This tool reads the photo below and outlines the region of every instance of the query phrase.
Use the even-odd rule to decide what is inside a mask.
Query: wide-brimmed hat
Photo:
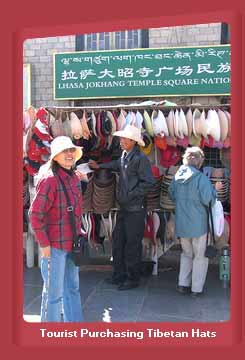
[[[124,129],[119,131],[114,132],[113,136],[117,136],[127,138],[135,141],[141,146],[145,146],[145,144],[143,140],[142,141],[141,133],[140,129],[132,125],[126,125]]]
[[[51,143],[51,152],[50,159],[48,160],[52,161],[56,155],[60,154],[62,152],[67,149],[74,148],[76,149],[75,156],[75,161],[79,160],[82,156],[83,152],[81,147],[75,146],[70,138],[66,136],[57,136]]]

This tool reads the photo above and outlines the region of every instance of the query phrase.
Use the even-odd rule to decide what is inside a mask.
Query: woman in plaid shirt
[[[29,216],[36,240],[40,244],[41,258],[41,271],[44,283],[43,287],[41,309],[41,321],[50,322],[61,322],[62,305],[63,307],[65,322],[78,322],[83,321],[82,309],[79,286],[79,267],[76,267],[71,258],[70,253],[72,248],[73,236],[72,229],[70,224],[66,198],[59,177],[62,179],[67,189],[71,204],[74,208],[74,212],[77,234],[81,234],[82,194],[80,180],[81,180],[73,170],[75,163],[82,155],[82,149],[74,145],[69,137],[63,136],[59,136],[54,139],[51,144],[51,154],[49,162],[44,165],[46,171],[38,182],[36,195],[30,207]]]

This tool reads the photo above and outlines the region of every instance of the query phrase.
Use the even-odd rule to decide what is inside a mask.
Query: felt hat
[[[70,115],[70,123],[71,127],[72,137],[74,137],[74,139],[80,139],[83,135],[83,129],[80,121],[77,115],[73,112],[71,112]]]
[[[140,129],[142,129],[143,117],[140,111],[137,111],[136,114],[135,126]]]
[[[54,157],[62,152],[67,149],[74,148],[76,149],[75,156],[75,161],[79,160],[82,156],[83,152],[82,153],[82,148],[74,145],[70,137],[64,136],[57,136],[51,143],[51,150],[50,161],[54,159]]]
[[[175,137],[178,137],[183,138],[183,136],[180,132],[179,129],[180,131],[179,126],[179,111],[177,108],[174,113],[174,131]]]
[[[160,149],[163,150],[165,150],[167,148],[167,144],[166,139],[165,137],[156,136],[154,139],[155,146]]]
[[[230,112],[229,112],[225,110],[224,111],[225,115],[226,114],[228,121],[228,136],[231,137],[231,116]]]
[[[132,125],[126,125],[126,127],[122,130],[114,132],[113,136],[117,136],[127,138],[135,141],[141,146],[145,146],[145,144],[143,140],[142,141],[141,133],[140,129]]]
[[[145,145],[144,146],[140,146],[141,151],[146,155],[149,155],[151,153],[152,147],[153,145],[151,136],[145,131],[142,135],[143,136],[143,140]]]

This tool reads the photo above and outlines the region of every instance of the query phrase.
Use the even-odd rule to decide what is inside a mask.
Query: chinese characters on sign
[[[54,54],[54,81],[55,99],[103,98],[116,97],[167,96],[176,95],[230,95],[230,45],[220,45],[218,46],[185,48],[127,50],[100,52],[82,52]]]

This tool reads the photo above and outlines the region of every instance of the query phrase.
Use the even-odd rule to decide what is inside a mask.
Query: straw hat
[[[75,156],[75,161],[77,161],[82,157],[83,151],[82,153],[82,148],[74,145],[70,137],[64,136],[57,136],[51,143],[51,153],[49,161],[52,161],[56,155],[60,154],[62,152],[67,149],[74,148],[76,149]]]
[[[122,130],[114,132],[113,136],[117,136],[127,138],[135,141],[141,146],[145,146],[145,144],[141,137],[141,130],[136,127],[132,125],[126,125],[126,127]]]

